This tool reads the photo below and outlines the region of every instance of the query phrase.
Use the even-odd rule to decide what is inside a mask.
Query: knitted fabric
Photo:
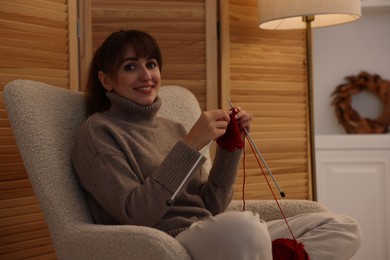
[[[219,138],[217,140],[218,145],[230,152],[234,151],[236,149],[242,149],[244,146],[244,141],[242,137],[241,136],[240,132],[236,118],[236,114],[239,112],[235,109],[233,109],[231,114],[230,115],[230,121],[226,130],[225,134]]]

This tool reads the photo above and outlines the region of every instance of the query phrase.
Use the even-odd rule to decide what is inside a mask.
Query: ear
[[[111,81],[110,77],[103,72],[101,71],[98,72],[98,77],[100,81],[104,88],[108,91],[112,91],[113,89],[112,81]]]

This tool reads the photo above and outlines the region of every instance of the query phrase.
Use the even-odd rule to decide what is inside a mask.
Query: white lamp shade
[[[310,22],[312,27],[321,27],[328,26],[350,22],[360,18],[361,14],[361,0],[258,0],[258,11],[259,27],[262,29],[278,30],[297,29],[302,29],[306,27],[303,17],[308,16],[314,16],[314,21]]]

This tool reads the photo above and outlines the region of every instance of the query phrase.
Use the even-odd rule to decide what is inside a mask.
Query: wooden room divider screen
[[[255,113],[251,134],[286,194],[287,198],[312,199],[311,187],[307,108],[304,32],[300,31],[280,32],[261,31],[257,26],[256,9],[256,0],[167,0],[121,1],[91,0],[77,1],[57,0],[13,1],[0,0],[0,54],[0,88],[1,92],[6,83],[14,79],[33,79],[66,88],[83,90],[87,68],[93,52],[108,34],[116,30],[133,28],[147,31],[156,37],[161,46],[164,60],[163,85],[179,85],[187,88],[195,94],[203,109],[228,108],[227,97],[235,104]],[[56,259],[46,226],[20,158],[1,97],[0,109],[0,258],[11,259]],[[247,147],[247,176],[246,199],[270,199],[270,193],[253,157]],[[241,199],[243,174],[241,166],[235,190],[234,199]]]

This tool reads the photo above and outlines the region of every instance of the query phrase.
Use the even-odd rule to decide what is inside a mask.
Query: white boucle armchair
[[[45,217],[52,240],[58,259],[145,259],[149,260],[160,259],[184,260],[191,258],[178,241],[163,232],[148,227],[125,225],[100,225],[94,224],[89,211],[84,192],[78,184],[71,162],[71,151],[76,133],[85,119],[84,98],[83,93],[68,90],[42,83],[28,80],[15,80],[5,86],[3,94],[6,107],[20,153],[24,162],[25,167]],[[164,86],[161,90],[161,97],[164,102],[159,115],[182,122],[187,128],[191,127],[201,112],[199,104],[193,94],[184,88],[176,86]],[[300,200],[284,200],[280,202],[287,216],[308,212],[323,212],[329,210],[315,202]],[[248,201],[246,209],[258,212],[264,220],[277,219],[281,217],[274,201]],[[241,201],[233,201],[228,210],[241,210]],[[211,165],[209,161],[207,167]]]

